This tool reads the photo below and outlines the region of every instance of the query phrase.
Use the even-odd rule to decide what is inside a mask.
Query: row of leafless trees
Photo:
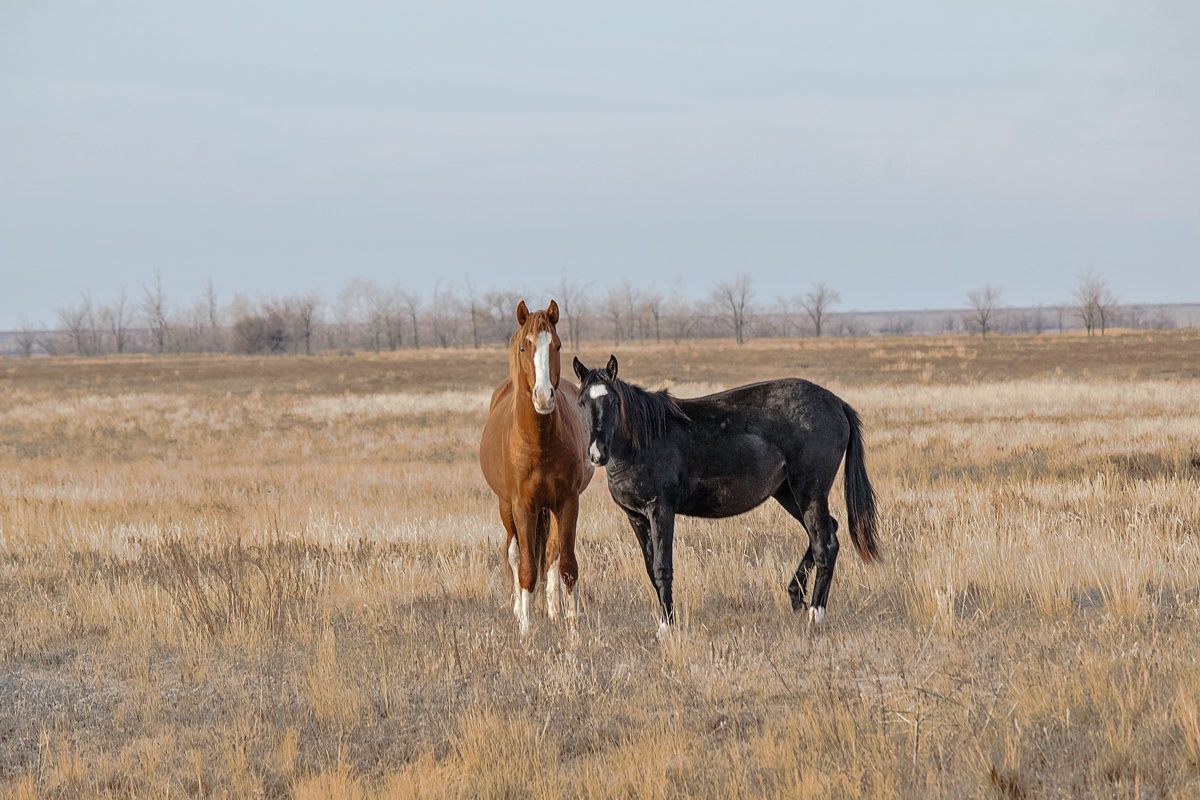
[[[1118,299],[1105,280],[1090,269],[1082,273],[1073,292],[1073,303],[1067,306],[1058,306],[1048,311],[1040,308],[1023,310],[1020,314],[1006,313],[1000,305],[1001,289],[991,285],[967,292],[968,308],[964,320],[968,330],[980,333],[984,339],[990,331],[1011,330],[1041,333],[1054,326],[1054,320],[1047,315],[1057,316],[1057,329],[1064,330],[1064,313],[1077,317],[1088,336],[1104,334],[1108,327],[1122,323],[1130,327],[1171,327],[1170,320],[1164,317],[1156,321],[1139,313],[1137,307],[1125,310],[1125,319],[1119,319]],[[1014,323],[1023,327],[1013,328]]]
[[[468,280],[453,286],[439,286],[428,298],[403,286],[387,287],[359,279],[350,280],[331,301],[314,293],[251,300],[241,296],[222,306],[210,281],[201,297],[188,303],[172,300],[157,273],[135,298],[123,291],[107,302],[96,302],[88,295],[57,310],[55,328],[23,328],[16,336],[18,352],[87,355],[133,352],[209,352],[310,354],[323,350],[395,350],[401,348],[480,346],[506,342],[515,325],[514,313],[518,300],[541,301],[519,292],[481,289]],[[759,303],[751,279],[742,273],[731,280],[715,282],[703,299],[689,299],[678,285],[667,292],[620,283],[601,290],[564,279],[545,295],[556,299],[560,308],[560,333],[576,350],[583,339],[606,339],[617,345],[632,341],[661,342],[732,336],[739,344],[753,336],[779,337],[832,335],[903,334],[914,333],[915,312],[884,315],[834,313],[841,295],[821,281],[806,292]],[[934,326],[941,331],[974,331],[985,335],[1000,331],[1041,332],[1079,327],[1101,334],[1114,324],[1167,327],[1171,322],[1123,309],[1126,319],[1119,319],[1116,299],[1104,281],[1091,272],[1082,275],[1072,303],[1045,308],[1007,310],[1000,305],[1001,290],[990,286],[968,293],[968,312],[947,312]],[[919,329],[930,331],[929,319]]]
[[[210,352],[310,354],[317,350],[395,350],[401,348],[479,346],[507,341],[515,324],[515,308],[521,299],[537,301],[521,292],[479,289],[469,279],[456,286],[439,286],[429,298],[402,286],[388,287],[360,279],[350,280],[331,301],[312,293],[252,301],[240,296],[222,307],[210,282],[201,298],[188,304],[171,301],[158,274],[134,299],[123,290],[109,302],[97,302],[88,294],[56,310],[56,325],[38,330],[24,325],[17,335],[18,350],[24,355],[35,353],[90,355],[133,352]],[[639,289],[626,282],[600,291],[565,279],[548,293],[560,306],[560,332],[576,349],[583,338],[611,339],[617,344],[630,341],[676,341],[732,335],[741,344],[755,326],[765,335],[764,321],[772,314],[756,309],[751,279],[745,275],[713,284],[706,299],[687,299],[679,286],[667,295],[655,288]],[[786,335],[826,333],[830,309],[841,297],[821,282],[808,293],[775,303]]]

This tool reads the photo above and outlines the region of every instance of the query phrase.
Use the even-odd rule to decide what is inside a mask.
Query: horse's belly
[[[681,498],[677,511],[688,516],[715,518],[729,517],[750,511],[759,505],[772,495],[779,484],[767,488],[766,484],[757,482],[749,484],[727,480],[703,482],[694,487],[687,497]]]
[[[733,516],[752,510],[773,495],[786,478],[783,460],[757,458],[741,462],[736,457],[724,463],[729,467],[715,474],[711,473],[696,475],[678,501],[677,511],[686,515],[712,518]]]

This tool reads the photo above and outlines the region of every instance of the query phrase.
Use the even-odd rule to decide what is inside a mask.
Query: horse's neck
[[[549,414],[543,415],[536,412],[533,407],[532,394],[529,390],[522,388],[519,382],[514,381],[513,431],[523,441],[534,443],[546,442],[560,437],[561,432],[559,416],[561,409],[557,404],[555,410]]]

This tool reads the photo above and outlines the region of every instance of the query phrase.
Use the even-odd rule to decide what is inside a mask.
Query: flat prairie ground
[[[805,533],[773,501],[740,518],[679,521],[676,536],[677,626],[660,639],[651,586],[628,526],[608,496],[602,469],[583,498],[578,547],[584,616],[575,629],[547,620],[539,598],[532,635],[518,637],[496,505],[477,468],[476,449],[491,388],[507,374],[502,350],[428,350],[304,358],[171,357],[0,359],[0,791],[14,797],[839,797],[1198,797],[1200,780],[1200,333],[1186,332],[1068,336],[926,337],[644,344],[587,343],[580,357],[595,366],[616,352],[624,379],[689,396],[768,377],[803,376],[834,389],[864,417],[868,471],[878,494],[883,560],[867,566],[843,546],[824,623],[814,629],[792,612],[784,589],[806,546]],[[840,481],[833,494],[834,515],[844,522]]]

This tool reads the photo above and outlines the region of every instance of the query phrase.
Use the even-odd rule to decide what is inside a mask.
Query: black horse
[[[793,610],[803,611],[808,576],[816,567],[809,621],[818,624],[823,618],[838,551],[837,522],[829,514],[828,498],[841,460],[845,457],[845,498],[851,539],[865,563],[877,557],[875,497],[865,469],[860,418],[852,408],[829,390],[802,379],[782,379],[752,384],[694,399],[677,399],[665,391],[652,392],[617,379],[617,357],[611,356],[606,369],[588,370],[577,357],[572,364],[580,382],[580,406],[590,424],[589,455],[594,464],[607,466],[609,493],[626,514],[642,549],[647,571],[657,591],[665,622],[673,622],[672,549],[675,514],[719,519],[746,512],[773,496],[809,532],[809,546],[788,588]]]

